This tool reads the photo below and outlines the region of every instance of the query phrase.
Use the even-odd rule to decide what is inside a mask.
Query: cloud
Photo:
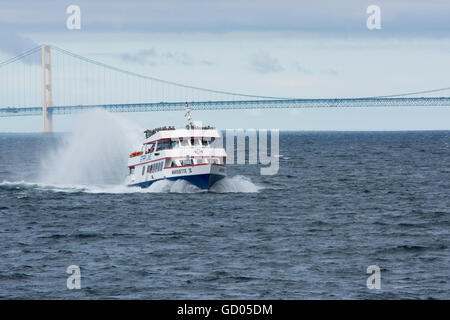
[[[279,62],[277,58],[272,56],[266,52],[260,52],[254,54],[250,57],[251,69],[256,72],[261,73],[267,73],[280,72],[284,70],[284,69]]]
[[[12,56],[15,56],[40,45],[30,39],[19,35],[13,32],[7,32],[0,24],[0,51]],[[22,62],[28,64],[40,64],[40,54],[36,53],[38,54],[33,54],[22,59]]]
[[[133,54],[129,53],[125,53],[120,56],[123,61],[136,63],[150,65],[156,65],[156,63],[151,59],[155,59],[157,56],[156,50],[153,48],[149,49],[145,49],[141,50],[138,52]]]
[[[309,68],[305,67],[298,63],[294,63],[293,66],[294,70],[301,74],[306,75],[319,75],[334,76],[338,76],[339,72],[332,68],[330,68],[319,70],[313,70]]]
[[[311,69],[304,67],[301,65],[297,63],[294,64],[294,69],[299,73],[306,75],[311,75],[313,72],[312,73]]]
[[[168,52],[161,54],[162,58],[177,64],[190,65],[196,64],[194,60],[191,56],[184,52],[174,51],[176,52]]]
[[[325,69],[324,74],[331,76],[338,76],[339,74],[339,72],[332,68],[330,68],[326,70]]]
[[[381,7],[382,30],[370,31],[366,28],[367,13],[366,9],[373,2],[366,0],[348,0],[344,1],[328,0],[317,1],[295,0],[278,1],[274,6],[274,0],[261,0],[257,1],[245,0],[210,1],[200,0],[173,0],[169,1],[157,0],[150,1],[136,0],[78,0],[77,4],[81,9],[81,32],[109,32],[113,31],[130,32],[206,32],[211,33],[237,31],[294,31],[315,34],[382,36],[428,36],[435,37],[450,36],[450,8],[447,0],[424,1],[420,0],[377,0],[376,4]],[[68,16],[65,11],[70,2],[49,0],[25,0],[11,2],[1,7],[0,20],[16,32],[67,32],[65,21]]]
[[[203,65],[210,66],[214,64],[214,63],[208,60],[198,60],[194,58],[186,52],[177,51],[171,52],[172,51],[167,51],[160,53],[154,48],[149,49],[144,49],[139,51],[135,53],[126,53],[119,55],[123,61],[155,66],[158,65],[174,64],[187,65]]]

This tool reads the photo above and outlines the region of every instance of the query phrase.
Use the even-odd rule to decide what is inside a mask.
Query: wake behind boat
[[[188,119],[188,124],[185,129],[177,129],[173,127],[164,127],[145,131],[146,137],[139,151],[131,153],[128,162],[129,174],[127,178],[127,185],[145,188],[156,182],[164,179],[173,181],[182,179],[196,186],[200,189],[207,191],[218,181],[226,176],[226,154],[225,149],[214,145],[215,140],[222,138],[218,131],[212,127],[197,126],[193,124],[188,105],[186,104],[186,115]]]

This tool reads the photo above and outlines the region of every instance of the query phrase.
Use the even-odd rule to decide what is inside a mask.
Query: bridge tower
[[[41,49],[42,69],[42,106],[43,128],[43,132],[52,132],[52,116],[51,112],[48,112],[47,108],[52,105],[52,92],[51,69],[51,53],[49,45],[42,45]]]

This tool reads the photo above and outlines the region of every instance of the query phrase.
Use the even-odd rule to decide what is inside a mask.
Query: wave
[[[69,193],[113,194],[148,193],[199,193],[204,191],[184,180],[168,181],[170,180],[161,180],[154,183],[149,188],[129,187],[124,184],[106,185],[99,185],[92,184],[88,185],[66,184],[53,184],[38,182],[14,181],[8,181],[4,180],[0,185],[0,189],[7,190],[22,190],[33,189],[43,191]],[[214,193],[255,193],[263,188],[256,185],[247,177],[238,175],[233,177],[226,177],[215,184],[210,191]]]
[[[259,192],[263,188],[253,183],[248,177],[240,175],[236,175],[238,176],[228,177],[222,179],[214,184],[211,189],[211,192],[220,193],[239,193],[237,192],[246,193],[254,193]]]

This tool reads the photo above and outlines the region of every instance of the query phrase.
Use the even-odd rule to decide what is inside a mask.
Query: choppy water
[[[349,298],[361,299],[384,298],[449,298],[450,158],[450,132],[354,133],[325,132],[321,133],[280,133],[280,173],[274,176],[260,176],[258,166],[229,166],[229,178],[212,193],[199,193],[183,183],[161,184],[148,190],[130,189],[121,185],[126,159],[134,132],[116,134],[128,127],[115,118],[106,118],[104,129],[107,134],[94,135],[88,130],[78,130],[72,135],[0,134],[0,298],[145,298],[149,299],[206,298],[302,299]],[[381,269],[381,290],[369,290],[366,286],[368,265],[378,265]],[[81,290],[68,290],[66,267],[77,264],[81,269]],[[113,143],[106,136],[114,136]]]

